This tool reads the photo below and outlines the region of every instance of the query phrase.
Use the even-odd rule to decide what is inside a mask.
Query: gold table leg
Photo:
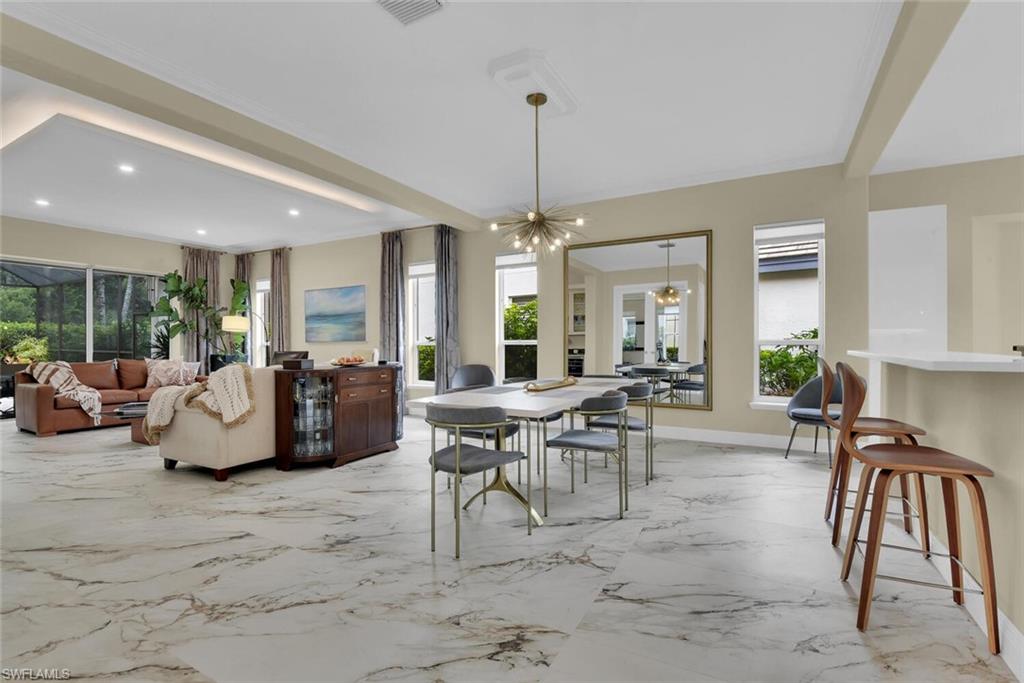
[[[543,519],[540,514],[529,505],[525,497],[512,485],[507,476],[505,466],[501,466],[497,468],[495,476],[489,484],[471,497],[463,507],[464,510],[468,510],[473,501],[478,497],[483,495],[487,492],[502,492],[508,494],[521,505],[524,509],[529,511],[535,525],[540,527],[544,524]]]

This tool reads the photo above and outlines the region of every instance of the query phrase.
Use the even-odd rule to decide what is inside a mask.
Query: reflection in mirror
[[[567,370],[570,375],[620,375],[626,380],[651,382],[655,388],[656,404],[664,406],[711,409],[709,297],[710,230],[633,240],[572,245],[565,252]]]

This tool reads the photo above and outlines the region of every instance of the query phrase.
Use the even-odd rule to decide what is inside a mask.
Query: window
[[[408,286],[408,327],[407,325],[409,379],[410,383],[433,383],[435,378],[435,268],[433,263],[413,264],[409,267]]]
[[[679,305],[667,306],[657,305],[657,321],[656,338],[664,357],[671,361],[677,361],[679,357],[680,334],[680,309]]]
[[[152,307],[163,291],[162,279],[157,276],[97,270],[92,268],[60,266],[4,260],[0,262],[0,353],[3,357],[38,360],[98,361],[122,358],[167,357],[169,341],[154,328],[151,317]]]
[[[62,267],[10,261],[0,262],[0,355],[15,361],[48,360],[87,361],[87,283],[89,276],[87,269]]]
[[[94,270],[92,278],[92,333],[93,343],[92,360],[99,361],[122,358],[169,357],[169,343],[164,332],[153,329],[151,314],[154,305],[163,293],[161,279],[155,276]]]
[[[537,282],[537,273],[534,254],[516,254],[496,257],[496,275],[498,326],[498,378],[502,381],[510,379],[537,379],[537,323],[538,319]]]
[[[254,320],[250,322],[251,332],[248,336],[249,347],[248,351],[253,367],[266,367],[268,362],[268,354],[270,341],[267,334],[268,330],[266,322],[269,318],[270,298],[270,279],[258,279],[255,283],[255,287],[251,303]]]
[[[817,359],[823,348],[823,278],[824,223],[820,222],[759,226],[754,229],[755,302],[756,356],[755,397],[790,397],[802,385],[817,374]]]

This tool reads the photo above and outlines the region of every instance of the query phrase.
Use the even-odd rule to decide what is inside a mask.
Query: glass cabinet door
[[[334,451],[335,399],[334,375],[311,375],[293,379],[292,384],[293,416],[293,458],[314,457],[331,455]]]

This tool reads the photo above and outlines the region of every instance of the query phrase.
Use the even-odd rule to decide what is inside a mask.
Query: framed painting
[[[366,285],[306,290],[304,294],[305,298],[305,341],[310,342],[349,342],[366,340]]]

